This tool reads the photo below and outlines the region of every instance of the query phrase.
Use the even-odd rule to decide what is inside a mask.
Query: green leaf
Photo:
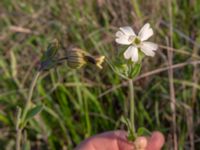
[[[46,71],[56,66],[58,63],[56,60],[54,60],[48,59],[50,60],[41,61],[39,71]]]
[[[27,113],[25,121],[27,121],[31,119],[36,115],[42,111],[43,107],[43,105],[38,105],[28,111],[28,113]]]
[[[5,113],[4,115],[1,111],[0,113],[0,122],[2,122],[4,124],[9,125],[10,121],[9,122],[8,115],[7,117]]]
[[[140,127],[137,132],[137,135],[140,136],[147,136],[151,135],[151,132],[147,129],[143,127]]]
[[[49,70],[50,69],[57,65],[57,62],[55,56],[56,55],[59,48],[60,48],[60,44],[59,44],[58,40],[54,39],[48,46],[47,50],[45,52],[42,57],[40,62],[40,66],[39,71]]]
[[[133,128],[131,125],[131,123],[129,119],[124,117],[123,115],[120,120],[121,120],[121,122],[125,124],[128,130],[128,136],[127,137],[129,141],[134,141],[136,139],[137,135],[138,134],[134,133]]]
[[[57,53],[57,52],[60,47],[60,45],[57,39],[55,39],[49,44],[47,49],[42,57],[41,61],[46,61],[54,58]]]
[[[129,77],[132,78],[136,77],[140,72],[141,70],[141,64],[137,63],[133,65],[130,69]]]

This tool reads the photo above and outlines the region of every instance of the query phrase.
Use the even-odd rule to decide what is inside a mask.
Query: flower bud
[[[73,49],[69,51],[68,50],[67,57],[67,62],[69,67],[76,69],[76,68],[80,68],[86,64],[88,63],[89,64],[93,64],[97,66],[98,68],[102,69],[102,63],[104,62],[105,56],[97,56],[95,57],[84,51],[80,49],[76,48]]]
[[[83,51],[79,49],[75,48],[73,49],[69,51],[68,50],[67,57],[67,63],[69,67],[75,69],[80,68],[87,63],[84,58],[85,56],[85,55],[84,51]]]

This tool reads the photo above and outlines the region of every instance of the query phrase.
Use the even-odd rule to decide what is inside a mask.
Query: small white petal
[[[137,62],[138,60],[138,49],[137,48],[133,46],[129,46],[125,52],[124,51],[124,55],[125,59],[130,59],[130,57],[132,61]]]
[[[131,40],[130,42],[127,37],[123,36],[119,38],[116,38],[115,40],[118,44],[125,45],[130,45],[131,44]]]
[[[140,37],[141,41],[144,41],[151,37],[153,35],[153,31],[151,27],[150,29],[150,24],[148,23],[146,23],[142,28],[139,33],[138,36]]]
[[[142,45],[146,47],[146,49],[152,50],[155,51],[158,49],[158,45],[152,42],[142,42]]]
[[[138,55],[138,48],[136,47],[135,46],[133,50],[132,48],[133,52],[131,59],[133,62],[137,62],[139,58]]]
[[[133,30],[130,26],[123,26],[125,27],[120,27],[120,29],[124,34],[128,36],[132,35],[135,36],[135,32]]]
[[[125,59],[130,59],[133,53],[132,49],[133,47],[134,46],[130,46],[125,50],[124,55]]]
[[[139,34],[145,30],[149,28],[150,28],[150,24],[148,23],[146,23],[141,29],[139,33]]]
[[[124,36],[124,33],[121,31],[117,31],[115,35],[116,37],[121,38],[119,37]]]
[[[152,47],[148,44],[142,44],[140,47],[142,52],[146,55],[148,56],[152,56],[152,58],[155,54],[155,53],[152,48],[154,47]]]

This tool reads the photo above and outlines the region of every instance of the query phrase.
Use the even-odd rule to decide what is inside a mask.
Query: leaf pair
[[[128,77],[132,79],[134,78],[140,73],[141,69],[141,64],[139,63],[134,63],[136,64],[132,64],[129,69],[129,72]]]
[[[142,136],[150,136],[151,134],[151,132],[147,129],[143,127],[138,128],[137,132],[133,130],[133,126],[132,128],[131,123],[129,119],[124,117],[123,115],[121,118],[121,122],[125,124],[128,130],[128,137],[127,137],[129,141],[134,141],[137,137]]]
[[[24,127],[27,123],[29,121],[35,116],[41,112],[44,106],[42,104],[38,104],[40,105],[37,105],[30,109],[28,111],[25,115],[24,120],[23,118],[19,121],[18,122],[17,128],[19,128],[23,129]]]
[[[29,121],[31,119],[36,115],[42,111],[43,107],[43,105],[41,104],[39,105],[37,105],[28,111],[26,115],[25,121]]]
[[[117,66],[116,64],[116,66],[112,66],[112,67],[117,74],[124,78],[128,79],[132,79],[134,78],[140,73],[141,69],[141,64],[137,63],[133,64],[135,63],[130,63],[132,64],[122,64]]]

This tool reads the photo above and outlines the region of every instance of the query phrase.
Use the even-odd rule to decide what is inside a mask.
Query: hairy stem
[[[130,99],[130,119],[131,125],[133,129],[134,137],[135,135],[135,131],[136,133],[135,126],[135,121],[134,114],[135,110],[134,95],[134,87],[132,79],[129,79],[128,81],[129,85],[129,89]]]
[[[19,106],[17,109],[17,115],[16,126],[16,130],[17,134],[16,135],[16,150],[21,150],[20,143],[21,145],[21,130],[19,126],[20,124],[21,108]]]
[[[31,101],[34,89],[37,81],[40,74],[40,72],[37,72],[37,73],[34,78],[31,84],[31,85],[28,96],[25,107],[22,114],[18,120],[16,130],[17,128],[16,144],[16,150],[21,150],[21,146],[22,130],[23,130],[26,123],[25,121],[26,117],[27,114],[29,109],[30,109],[32,101],[31,103]]]
[[[17,129],[16,142],[16,150],[21,150],[21,140],[22,130],[21,129]]]
[[[40,72],[37,72],[37,73],[34,78],[31,85],[29,92],[28,97],[26,104],[26,105],[23,112],[22,116],[21,120],[22,118],[22,121],[24,121],[27,113],[30,107],[32,102],[31,101],[34,89],[38,78],[40,74]]]

